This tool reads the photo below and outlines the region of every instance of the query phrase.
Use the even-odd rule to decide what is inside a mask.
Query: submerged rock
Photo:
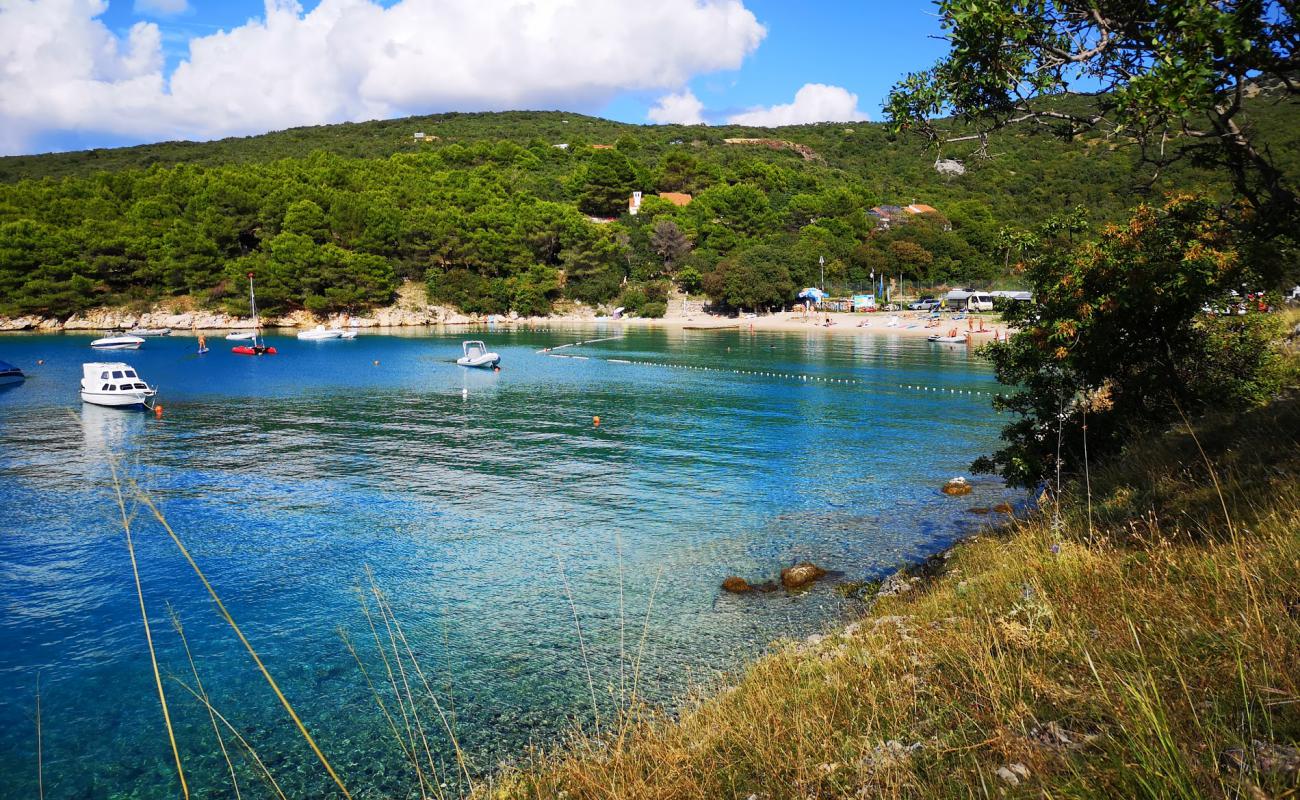
[[[1000,503],[992,507],[992,511],[1009,515],[1014,513],[1013,507],[1007,503]]]
[[[786,568],[781,571],[780,576],[782,585],[788,589],[796,589],[804,587],[814,582],[827,574],[825,570],[809,562],[802,562],[791,567]]]
[[[744,579],[737,576],[729,576],[721,583],[721,588],[725,591],[738,594],[751,592],[755,589]]]
[[[990,509],[987,507],[973,507],[968,509],[969,513],[980,515],[985,515],[990,513]]]

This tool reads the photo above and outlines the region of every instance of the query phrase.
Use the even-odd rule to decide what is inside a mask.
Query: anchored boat
[[[318,341],[343,338],[343,331],[340,329],[327,329],[322,325],[318,325],[311,330],[301,331],[297,334],[297,338],[301,340]]]
[[[25,380],[25,376],[21,369],[6,362],[0,361],[0,385],[13,384],[21,382]]]
[[[249,345],[238,345],[232,348],[232,354],[258,355],[277,354],[277,350],[273,347],[266,345],[264,340],[259,341],[257,334],[259,327],[253,281],[253,272],[248,273],[250,292],[250,308],[254,324],[253,332],[245,338],[241,336],[239,340],[250,341]],[[232,339],[236,335],[232,333],[226,339]]]
[[[141,407],[149,405],[157,390],[147,385],[130,365],[122,362],[94,362],[83,364],[83,377],[81,381],[81,398],[84,402],[107,407]]]
[[[102,350],[133,350],[137,349],[144,344],[144,339],[138,336],[132,335],[120,335],[116,336],[110,336],[94,340],[90,344],[91,348]]]
[[[497,353],[488,351],[483,341],[471,340],[462,342],[464,356],[456,360],[460,366],[479,368],[495,368],[501,359]]]
[[[168,336],[173,332],[170,328],[145,328],[135,327],[126,332],[136,336],[147,337]]]
[[[957,329],[955,328],[950,330],[947,335],[941,335],[935,334],[927,337],[927,341],[937,343],[945,343],[964,344],[968,343],[969,334],[965,333],[958,334]]]

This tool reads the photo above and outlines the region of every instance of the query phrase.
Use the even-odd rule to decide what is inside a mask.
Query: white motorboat
[[[81,398],[84,402],[107,407],[125,407],[148,406],[151,400],[156,394],[156,388],[148,386],[130,365],[122,362],[94,362],[83,364],[83,377],[81,381]]]
[[[318,341],[336,339],[342,338],[343,331],[339,329],[327,329],[323,325],[319,325],[312,329],[305,331],[300,331],[296,336],[300,340]]]
[[[142,328],[136,327],[126,332],[131,335],[146,337],[169,336],[173,331],[169,328]]]
[[[20,368],[0,360],[0,385],[11,384],[15,384],[24,381],[26,377]]]
[[[343,329],[340,333],[340,338],[347,340],[356,339],[358,332],[356,329]]]
[[[255,331],[235,331],[228,334],[225,338],[226,340],[235,341],[247,341],[255,339],[256,335]]]
[[[471,340],[462,342],[464,356],[457,359],[457,364],[467,367],[486,368],[495,368],[500,361],[500,357],[497,353],[488,351],[483,341]]]
[[[947,335],[939,335],[937,334],[927,337],[927,341],[937,343],[967,344],[969,340],[969,334],[963,333],[958,336],[955,332],[951,332]]]
[[[144,344],[144,339],[138,336],[132,335],[119,335],[106,337],[94,340],[90,343],[90,347],[101,350],[133,350],[137,349]]]

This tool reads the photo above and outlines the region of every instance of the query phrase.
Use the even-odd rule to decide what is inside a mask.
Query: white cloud
[[[323,0],[306,15],[294,0],[266,0],[265,16],[230,30],[190,39],[188,55],[169,77],[164,75],[160,32],[154,23],[137,23],[123,39],[97,19],[107,9],[105,0],[0,0],[0,152],[24,152],[44,133],[70,131],[112,134],[134,139],[209,138],[301,125],[439,111],[523,108],[597,108],[619,92],[681,86],[694,75],[737,67],[758,45],[766,31],[740,0],[600,0],[401,0],[386,7],[373,0]],[[173,0],[142,0],[155,5]]]
[[[705,123],[702,114],[704,108],[703,104],[693,93],[691,89],[687,88],[679,92],[668,94],[661,97],[647,113],[647,118],[654,123],[667,124],[695,125]]]
[[[808,83],[799,89],[792,103],[752,108],[744,112],[727,117],[730,124],[771,127],[819,122],[864,121],[869,119],[867,114],[858,109],[858,96],[841,87],[822,84]]]
[[[189,10],[188,0],[134,0],[134,11],[138,14],[165,16],[179,15]]]

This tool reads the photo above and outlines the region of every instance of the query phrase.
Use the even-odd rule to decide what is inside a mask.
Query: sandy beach
[[[502,324],[541,327],[549,325],[600,325],[708,331],[738,330],[760,332],[819,332],[836,335],[847,334],[867,334],[923,338],[937,333],[941,334],[970,332],[975,342],[991,341],[995,334],[1005,334],[1007,328],[996,314],[980,314],[967,319],[954,320],[946,315],[936,327],[924,312],[818,313],[808,316],[800,312],[785,312],[751,317],[731,317],[703,314],[676,316],[655,319],[635,318],[617,320],[575,316],[559,316],[510,320],[500,320]],[[891,317],[898,317],[897,326],[890,327]]]

